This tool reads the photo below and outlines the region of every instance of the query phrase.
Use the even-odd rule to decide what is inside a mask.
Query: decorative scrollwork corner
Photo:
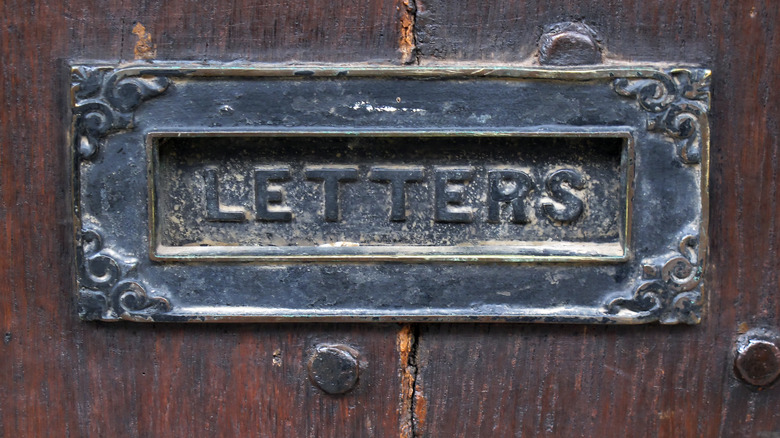
[[[619,95],[636,98],[641,108],[653,114],[648,121],[648,130],[664,133],[672,138],[677,146],[677,153],[684,164],[696,164],[701,162],[703,149],[708,135],[707,115],[710,104],[711,71],[706,69],[674,69],[667,72],[659,71],[651,75],[640,75],[630,78],[618,78],[613,81],[613,88]]]
[[[652,321],[656,320],[663,324],[674,324],[678,323],[697,324],[701,321],[702,297],[699,287],[703,273],[702,266],[698,258],[698,237],[689,235],[682,239],[679,246],[679,250],[682,255],[673,257],[665,262],[661,267],[650,265],[643,266],[643,273],[645,281],[641,283],[631,298],[617,298],[610,301],[606,306],[607,313],[614,314],[624,310],[636,313],[639,318],[645,321]]]
[[[120,73],[103,68],[79,66],[73,68],[71,74],[74,105],[73,111],[74,121],[74,146],[79,156],[85,159],[92,158],[98,150],[101,139],[113,131],[132,128],[133,122],[133,112],[143,101],[163,93],[170,83],[169,79],[162,77],[152,77],[124,76]]]
[[[171,304],[166,298],[148,296],[146,289],[140,281],[130,278],[134,273],[136,261],[132,259],[125,259],[103,248],[101,235],[96,230],[83,230],[80,235],[80,244],[77,251],[77,259],[80,283],[78,308],[80,317],[86,320],[109,320],[147,318],[160,313],[165,313],[171,310]]]

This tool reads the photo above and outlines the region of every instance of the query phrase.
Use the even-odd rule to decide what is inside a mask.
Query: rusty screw
[[[539,62],[543,65],[553,65],[558,66],[575,65],[598,64],[602,62],[602,51],[596,32],[584,23],[576,22],[564,22],[547,26],[539,41]]]
[[[328,394],[343,394],[354,388],[357,382],[359,373],[359,365],[356,351],[344,345],[318,345],[308,362],[309,378],[314,384]]]
[[[738,339],[734,366],[736,375],[746,383],[757,386],[767,386],[774,382],[780,375],[780,349],[777,335],[766,330],[756,329],[746,333]]]

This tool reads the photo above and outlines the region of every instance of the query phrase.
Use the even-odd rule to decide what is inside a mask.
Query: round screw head
[[[576,22],[564,22],[547,26],[539,41],[539,64],[560,66],[573,65],[598,64],[602,62],[602,50],[596,32],[584,23]]]
[[[780,349],[776,338],[769,335],[764,331],[751,331],[742,336],[738,341],[735,362],[735,371],[738,377],[748,384],[758,386],[766,386],[774,382],[780,375]]]
[[[321,345],[316,347],[315,351],[310,358],[308,363],[309,379],[318,387],[328,394],[342,394],[347,392],[354,388],[357,382],[359,374],[359,364],[356,358],[357,353],[349,347],[342,345]]]

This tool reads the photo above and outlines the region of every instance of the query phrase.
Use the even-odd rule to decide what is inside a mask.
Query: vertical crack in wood
[[[400,18],[400,32],[399,49],[401,53],[401,63],[406,64],[420,63],[417,56],[415,29],[415,25],[417,9],[416,0],[400,0],[400,5],[398,6]]]
[[[416,432],[416,428],[419,423],[418,413],[421,405],[424,406],[424,402],[421,403],[422,395],[417,389],[417,378],[418,374],[417,357],[419,334],[419,329],[416,325],[409,324],[402,326],[397,337],[397,345],[400,356],[401,388],[400,419],[400,438],[413,438],[417,436]]]

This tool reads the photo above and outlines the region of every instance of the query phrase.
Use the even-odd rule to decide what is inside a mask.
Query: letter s
[[[554,172],[547,180],[546,184],[548,193],[553,200],[563,205],[563,208],[556,207],[553,203],[546,202],[542,204],[542,210],[547,216],[555,221],[566,223],[572,222],[579,218],[583,212],[584,206],[583,200],[576,196],[569,190],[562,185],[566,184],[572,189],[582,190],[585,186],[584,178],[579,173],[574,170],[568,169],[563,169]]]

